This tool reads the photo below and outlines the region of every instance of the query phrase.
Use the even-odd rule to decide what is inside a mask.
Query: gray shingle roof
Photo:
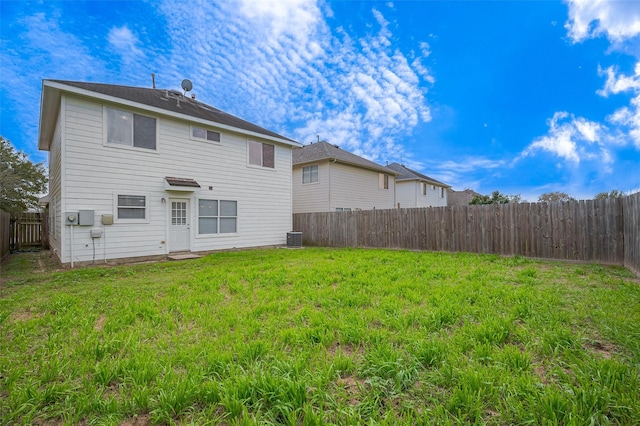
[[[395,171],[371,161],[344,150],[327,142],[323,141],[304,146],[300,148],[293,149],[293,165],[297,165],[324,160],[334,160],[338,162],[347,164],[392,175],[398,175]]]
[[[450,185],[448,185],[430,177],[408,168],[398,163],[395,162],[388,165],[387,167],[397,172],[400,175],[395,179],[398,181],[408,180],[412,180],[425,181],[429,183],[445,187],[446,188],[450,188]]]
[[[164,89],[156,89],[106,84],[58,80],[47,80],[53,82],[134,102],[189,116],[198,118],[244,130],[288,141],[296,142],[290,139],[203,103],[182,95],[182,92]]]
[[[449,188],[448,191],[447,201],[449,206],[464,206],[469,204],[475,196],[479,196],[482,195],[476,192],[470,189],[466,189],[462,191],[456,191]]]

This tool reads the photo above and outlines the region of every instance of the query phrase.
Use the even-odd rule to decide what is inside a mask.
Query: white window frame
[[[337,212],[350,212],[353,210],[350,208],[336,207],[335,210]]]
[[[247,140],[247,167],[258,168],[265,170],[276,170],[277,166],[276,161],[276,145],[274,144],[256,141],[254,140]],[[251,144],[261,144],[261,158],[260,165],[251,163],[251,155],[250,157]],[[268,145],[273,147],[273,167],[264,166],[264,160],[263,156],[264,150],[264,145]]]
[[[150,198],[148,194],[135,191],[123,190],[125,191],[113,192],[113,211],[114,223],[150,223],[150,215],[149,202]],[[125,206],[119,206],[119,196],[133,196],[144,197],[145,201],[145,218],[119,218],[119,208],[135,208],[137,207]]]
[[[426,196],[427,194],[427,183],[422,181],[421,186],[422,191],[421,191],[423,196]]]
[[[196,212],[197,224],[196,234],[197,238],[205,238],[231,236],[238,235],[239,221],[238,222],[239,212],[239,204],[237,200],[220,198],[200,197],[197,200]],[[200,216],[200,203],[202,200],[211,201],[217,201],[217,216]],[[217,218],[216,227],[216,233],[200,233],[200,218]],[[236,216],[220,216],[221,203],[224,201],[236,203]],[[222,218],[235,218],[235,232],[220,232],[220,223]]]
[[[302,167],[302,184],[304,185],[313,184],[317,184],[319,181],[319,165],[317,164],[313,164],[315,165],[311,165]],[[308,169],[309,181],[305,183],[305,169]],[[315,180],[313,180],[313,171],[315,167]]]
[[[105,105],[103,108],[103,119],[104,123],[103,130],[103,146],[113,148],[131,150],[148,153],[159,153],[159,118],[115,107]],[[109,142],[109,110],[113,110],[122,112],[133,115],[132,117],[136,115],[142,117],[153,119],[155,122],[155,149],[134,146],[134,133],[133,122],[132,120],[131,135],[131,145],[118,143]]]
[[[203,126],[190,125],[189,130],[189,136],[191,140],[199,141],[216,144],[220,144],[222,139],[222,134],[218,131],[207,128]],[[218,134],[218,140],[211,140],[206,137],[202,138],[194,135],[194,131],[196,129],[204,131],[205,133],[210,132]]]
[[[379,173],[379,190],[389,190],[390,188],[389,175],[384,173]]]
[[[443,187],[439,187],[440,189],[440,198],[443,199],[445,198],[445,188]]]

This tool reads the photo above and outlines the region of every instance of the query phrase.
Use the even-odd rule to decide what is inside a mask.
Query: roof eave
[[[57,90],[59,95],[62,91],[117,104],[129,106],[156,113],[156,114],[168,116],[191,122],[207,125],[212,125],[218,128],[275,142],[294,147],[302,147],[302,143],[288,139],[284,139],[223,124],[213,121],[194,117],[186,114],[182,114],[136,102],[80,88],[49,80],[43,80],[43,103],[45,95],[45,88],[49,86],[53,90]],[[48,144],[47,149],[41,148],[41,144],[48,143],[42,140],[42,136],[48,136],[50,141],[53,134],[53,130],[49,133],[41,134],[39,141],[39,149],[48,150]],[[42,114],[41,116],[41,127],[42,125]],[[57,103],[59,106],[59,97]],[[52,127],[56,124],[50,124]]]
[[[379,166],[378,168],[370,167],[364,165],[351,162],[333,157],[324,157],[310,160],[306,160],[302,162],[294,162],[293,165],[297,166],[309,164],[316,163],[323,161],[328,161],[334,163],[339,163],[348,165],[352,166],[381,173],[385,173],[393,176],[397,176],[400,174],[390,169],[384,168],[384,166]]]
[[[41,107],[39,121],[38,144],[38,150],[49,151],[51,142],[55,131],[55,125],[57,121],[57,116],[59,112],[61,95],[59,90],[49,87],[44,79],[43,83],[41,97]]]

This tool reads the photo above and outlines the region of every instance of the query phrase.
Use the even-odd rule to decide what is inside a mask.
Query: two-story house
[[[49,189],[50,247],[62,263],[106,261],[110,259],[159,258],[175,252],[203,252],[224,249],[284,244],[292,225],[292,149],[301,145],[290,139],[195,100],[178,91],[69,81],[43,80],[38,149],[49,151]]]
[[[395,208],[395,171],[380,165],[326,142],[320,142],[293,149],[293,213],[385,209]]]
[[[397,172],[396,183],[396,202],[400,208],[431,207],[436,207],[447,206],[447,191],[450,186],[423,174],[410,169],[403,165],[395,162],[386,166]]]

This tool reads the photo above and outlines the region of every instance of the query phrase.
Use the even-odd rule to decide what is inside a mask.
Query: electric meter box
[[[80,209],[79,214],[78,224],[82,226],[93,226],[94,224],[94,218],[95,214],[94,210],[81,210]]]
[[[77,212],[66,212],[65,215],[65,224],[68,225],[78,225],[78,219],[79,213]]]

